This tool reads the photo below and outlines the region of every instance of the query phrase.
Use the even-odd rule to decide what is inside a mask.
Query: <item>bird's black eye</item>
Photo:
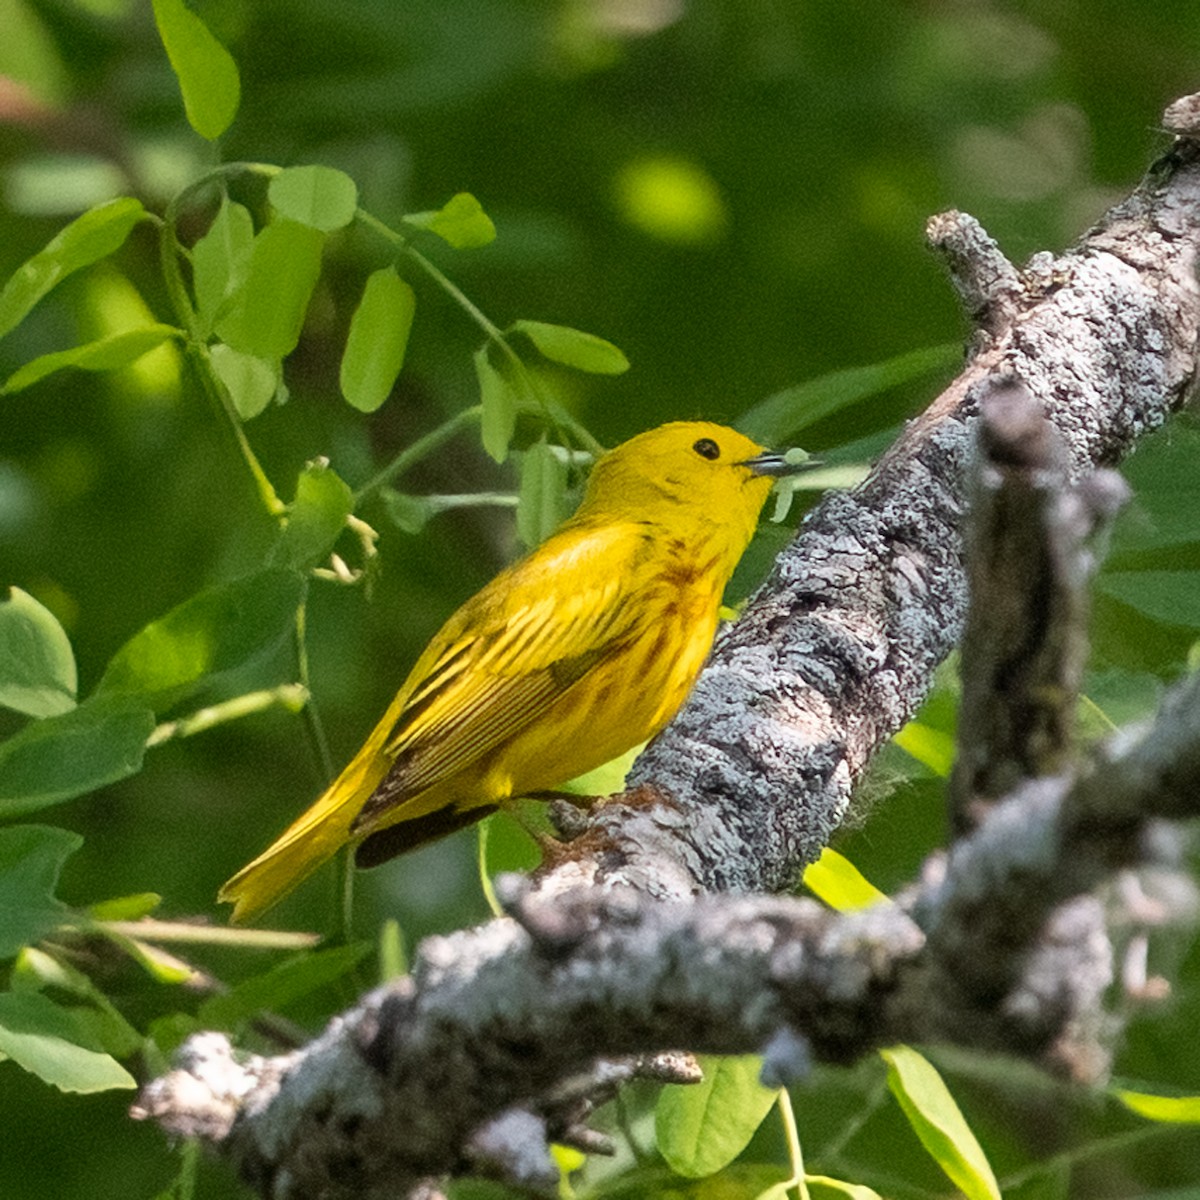
[[[720,454],[720,449],[716,442],[708,438],[701,438],[694,443],[693,447],[694,451],[702,457],[709,460],[715,460],[719,458]]]

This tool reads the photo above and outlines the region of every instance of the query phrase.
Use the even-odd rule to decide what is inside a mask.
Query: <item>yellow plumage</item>
[[[677,422],[643,433],[603,456],[594,467],[578,512],[529,556],[509,567],[453,614],[427,646],[369,739],[323,795],[265,851],[222,886],[219,899],[235,904],[233,919],[241,922],[263,912],[348,842],[356,843],[358,865],[369,866],[479,819],[507,799],[548,790],[602,764],[658,732],[681,706],[712,646],[723,591],[754,530],[773,477],[794,469],[733,430],[707,422]]]

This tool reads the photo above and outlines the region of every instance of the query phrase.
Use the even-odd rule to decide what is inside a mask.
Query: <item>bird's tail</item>
[[[226,882],[218,892],[218,900],[235,905],[231,919],[235,924],[251,920],[271,907],[351,840],[351,827],[361,808],[387,771],[388,761],[378,750],[373,736],[321,797],[266,850]]]

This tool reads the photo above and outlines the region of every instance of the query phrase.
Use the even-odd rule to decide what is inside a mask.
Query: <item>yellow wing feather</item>
[[[782,457],[766,453],[738,432],[707,422],[675,422],[639,435],[596,461],[578,514],[536,551],[501,575],[451,617],[427,647],[368,740],[326,792],[274,844],[223,886],[219,897],[235,904],[234,920],[245,920],[270,906],[346,843],[358,844],[364,862],[376,862],[463,825],[512,795],[552,787],[654,735],[682,703],[711,646],[721,591],[750,538],[773,477],[790,469]]]
[[[324,794],[271,845],[223,886],[218,899],[235,904],[233,920],[245,921],[264,911],[348,843],[411,816],[421,816],[441,802],[410,803],[495,750],[544,714],[569,687],[627,635],[632,613],[616,601],[618,591],[639,584],[648,550],[636,528],[627,525],[585,526],[568,524],[515,569],[510,568],[459,609],[430,643],[369,739]],[[577,575],[579,585],[564,594],[560,576],[565,569]],[[479,794],[462,800],[488,806],[505,796]],[[548,585],[557,576],[557,596]]]

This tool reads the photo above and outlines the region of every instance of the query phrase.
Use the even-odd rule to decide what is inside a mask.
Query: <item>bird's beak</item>
[[[804,451],[798,448],[785,452],[765,451],[754,457],[743,461],[739,464],[748,467],[754,475],[778,478],[793,475],[823,464],[820,460],[812,458]]]

